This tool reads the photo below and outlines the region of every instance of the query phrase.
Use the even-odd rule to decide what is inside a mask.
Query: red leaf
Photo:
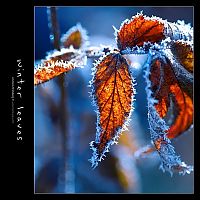
[[[125,21],[121,27],[118,33],[117,38],[118,47],[121,51],[122,50],[126,49],[127,47],[132,48],[137,45],[138,46],[143,46],[144,42],[149,42],[153,43],[158,42],[165,38],[164,31],[164,23],[159,20],[159,18],[151,18],[147,17],[142,14],[139,14],[135,16],[129,21]]]
[[[93,80],[93,86],[94,88],[93,93],[96,103],[98,110],[97,128],[96,139],[92,144],[93,149],[95,152],[93,155],[93,159],[91,159],[92,164],[96,167],[98,163],[111,144],[112,144],[121,132],[129,118],[132,108],[133,97],[135,93],[133,86],[132,80],[126,60],[118,53],[111,53],[104,58],[96,67],[96,71]]]

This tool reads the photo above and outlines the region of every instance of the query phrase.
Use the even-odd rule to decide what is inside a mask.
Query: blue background
[[[95,139],[96,127],[95,128],[96,116],[88,93],[90,90],[88,84],[91,79],[92,60],[88,60],[87,66],[83,69],[76,69],[66,75],[64,85],[67,96],[65,100],[68,116],[68,123],[67,141],[63,141],[64,136],[59,126],[59,116],[63,113],[58,111],[60,100],[60,87],[57,83],[57,78],[35,88],[35,192],[44,193],[193,193],[193,173],[190,175],[180,176],[176,174],[171,178],[168,173],[164,173],[159,169],[159,159],[157,154],[135,161],[131,156],[130,149],[127,144],[121,143],[111,146],[111,151],[97,169],[93,170],[88,160],[91,156],[92,152],[89,148],[89,142]],[[112,24],[119,30],[122,21],[133,16],[142,10],[144,14],[149,16],[153,15],[174,22],[179,19],[184,21],[193,25],[193,11],[192,7],[58,7],[57,12],[60,31],[61,35],[65,33],[68,29],[80,22],[87,31],[92,44],[96,45],[105,44],[116,45]],[[145,83],[141,69],[135,74],[137,83],[136,90],[137,90],[135,108],[132,117],[128,139],[131,141],[131,148],[136,149],[150,143],[150,137],[147,119],[147,106],[145,88]],[[48,26],[47,11],[47,7],[35,7],[35,61],[45,58],[47,52],[54,49],[52,44],[49,39],[50,31]],[[184,161],[189,164],[193,164],[193,129],[174,140],[173,144]],[[126,185],[120,173],[129,174],[130,179]],[[65,173],[61,170],[63,166],[67,166]],[[119,163],[125,163],[126,167]],[[67,146],[67,150],[63,148]]]

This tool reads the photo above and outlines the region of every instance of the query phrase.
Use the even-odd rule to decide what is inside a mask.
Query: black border
[[[174,197],[178,200],[195,198],[199,193],[196,182],[200,175],[198,172],[199,164],[197,157],[199,150],[197,150],[198,144],[200,140],[196,125],[198,116],[196,112],[194,112],[195,140],[195,169],[194,173],[195,183],[194,194],[134,194],[133,195],[129,194],[34,194],[34,146],[34,95],[33,76],[34,56],[34,6],[76,6],[89,6],[93,5],[110,6],[117,4],[116,6],[194,6],[194,22],[195,40],[194,45],[195,67],[194,102],[194,106],[197,107],[200,101],[198,91],[199,93],[199,71],[200,65],[198,57],[198,50],[200,46],[199,42],[200,38],[198,33],[200,29],[198,22],[198,13],[200,10],[198,6],[197,7],[198,0],[181,1],[179,2],[175,0],[171,2],[169,1],[144,1],[136,2],[123,0],[123,1],[115,3],[110,1],[105,2],[95,0],[94,2],[81,0],[72,1],[58,0],[53,1],[51,0],[34,0],[30,1],[19,1],[16,5],[9,8],[10,12],[14,16],[12,26],[10,24],[10,34],[12,49],[12,59],[9,65],[8,86],[8,110],[9,120],[10,120],[11,106],[10,95],[11,91],[11,77],[16,75],[16,60],[21,59],[24,66],[25,82],[23,89],[24,98],[18,102],[16,98],[15,106],[22,104],[25,108],[23,118],[23,142],[19,143],[16,139],[16,124],[13,124],[9,121],[12,130],[8,133],[11,137],[10,141],[12,142],[11,147],[12,149],[9,155],[10,164],[11,168],[9,172],[12,179],[8,181],[13,185],[8,185],[11,190],[7,195],[9,196],[12,192],[17,198],[34,199],[42,199],[46,200],[51,199],[76,199],[85,198],[89,199],[104,198],[117,198],[115,197],[124,198],[150,198],[154,199],[159,198],[169,198]]]
[[[5,7],[3,8],[8,9],[11,20],[6,19],[9,26],[9,31],[5,29],[8,34],[9,49],[12,49],[12,56],[8,59],[9,63],[7,67],[9,68],[8,81],[8,104],[9,126],[11,129],[8,133],[11,138],[10,138],[9,142],[11,150],[9,157],[9,175],[10,179],[8,182],[8,191],[6,195],[14,194],[18,197],[30,197],[28,199],[33,198],[33,190],[34,184],[33,180],[34,158],[33,148],[34,144],[34,94],[33,80],[34,52],[34,45],[33,41],[34,37],[33,6],[33,2],[25,5],[24,2],[20,2],[16,5],[10,5],[10,7]],[[21,85],[22,89],[21,90],[22,98],[19,98],[16,93],[17,81],[17,61],[19,58],[21,60],[21,64],[24,70],[22,72],[22,78],[25,82]],[[21,130],[22,134],[20,135],[24,139],[17,141],[17,130],[18,130],[16,121],[17,117],[16,113],[18,107],[25,107],[22,109],[21,122],[22,129]],[[11,115],[12,109],[10,97],[11,95],[11,80],[14,76],[15,91],[14,100],[14,117],[16,123],[12,124],[11,119]]]

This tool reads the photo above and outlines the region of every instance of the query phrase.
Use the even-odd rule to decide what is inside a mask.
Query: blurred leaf
[[[78,49],[82,47],[87,45],[88,41],[88,38],[86,30],[79,24],[77,24],[77,25],[68,30],[68,32],[61,37],[61,45],[65,47],[66,48],[70,48],[68,47],[73,46],[74,49]]]
[[[138,148],[138,146],[137,141],[133,132],[131,131],[124,131],[119,140],[119,145],[115,152],[116,152],[115,155],[117,159],[116,167],[119,181],[123,188],[124,188],[125,192],[139,192],[140,190],[140,180],[138,172],[136,167],[135,162],[133,155],[134,153]]]

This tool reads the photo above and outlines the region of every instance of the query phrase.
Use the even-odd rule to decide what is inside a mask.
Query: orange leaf
[[[36,66],[34,74],[34,85],[37,85],[45,82],[56,77],[65,72],[68,72],[77,67],[81,67],[86,64],[86,56],[81,51],[66,49],[61,49],[61,51],[56,51],[51,55],[50,55],[45,59],[47,60],[42,60],[41,64],[37,66]]]
[[[82,28],[83,27],[79,24],[77,24],[77,25],[73,27],[65,34],[61,37],[61,45],[62,43],[63,47],[68,48],[71,46],[73,46],[73,48],[78,49],[83,46],[87,42],[88,38],[86,32],[86,30]]]
[[[177,42],[173,42],[171,46],[171,50],[175,58],[179,61],[182,66],[190,72],[193,73],[193,64],[194,66],[193,51],[192,46],[186,42],[180,41],[175,41]]]
[[[187,130],[193,122],[193,104],[192,100],[185,92],[181,91],[180,86],[179,88],[178,84],[174,84],[176,85],[171,85],[170,89],[173,95],[175,107],[177,107],[178,113],[176,119],[167,132],[167,136],[169,139],[173,139],[173,138],[178,136],[179,135],[183,132]]]
[[[164,117],[170,127],[167,131],[167,136],[170,140],[174,138],[181,134],[189,128],[193,122],[193,103],[192,99],[185,91],[181,86],[178,81],[176,77],[170,62],[166,57],[166,64],[163,60],[157,59],[152,63],[150,73],[151,71],[150,78],[151,84],[151,88],[153,93],[153,97],[158,101],[155,105],[156,110],[162,119]],[[171,119],[167,120],[167,114],[174,116]],[[172,110],[171,112],[170,114],[170,110]]]
[[[132,48],[137,45],[138,46],[143,46],[144,42],[149,42],[153,43],[158,42],[165,38],[164,31],[164,25],[159,18],[151,18],[147,17],[142,14],[137,14],[137,15],[133,17],[130,21],[125,21],[121,27],[117,35],[117,39],[118,47],[121,50],[125,50],[127,47]]]
[[[126,60],[118,53],[112,53],[103,58],[103,59],[96,67],[96,71],[93,80],[93,86],[94,88],[93,93],[96,104],[98,109],[97,128],[96,138],[95,142],[92,142],[91,145],[94,151],[93,159],[91,159],[92,165],[96,167],[106,151],[108,151],[109,146],[115,142],[115,140],[121,132],[125,126],[130,116],[132,108],[133,97],[135,93],[133,86],[132,78]]]
[[[34,85],[37,85],[45,82],[65,72],[67,72],[73,69],[74,68],[72,64],[66,65],[68,64],[62,61],[64,60],[55,60],[57,61],[51,60],[47,60],[41,65],[43,65],[42,67],[38,67],[35,72],[34,77]]]

